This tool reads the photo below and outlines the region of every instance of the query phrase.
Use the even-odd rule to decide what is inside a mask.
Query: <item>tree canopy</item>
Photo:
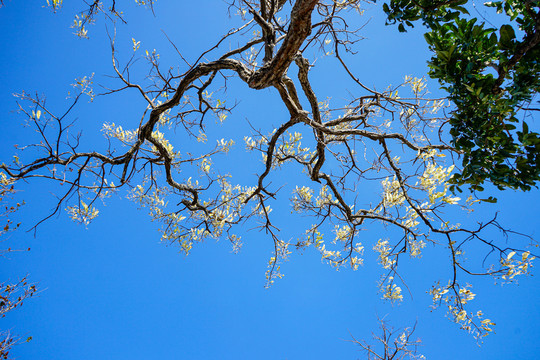
[[[453,147],[463,152],[463,170],[453,176],[452,183],[457,185],[470,184],[473,189],[483,190],[482,184],[487,180],[502,189],[507,187],[528,190],[538,182],[540,171],[540,141],[538,132],[530,131],[526,121],[520,121],[527,114],[519,110],[539,111],[533,100],[540,90],[540,69],[538,61],[540,57],[540,15],[538,11],[538,1],[494,1],[483,4],[505,15],[501,25],[495,25],[487,20],[481,22],[469,13],[466,0],[452,1],[393,1],[383,5],[388,17],[388,23],[399,23],[399,31],[405,32],[407,26],[414,26],[414,22],[422,21],[430,31],[424,34],[433,56],[429,64],[430,68],[429,76],[439,80],[455,107],[449,121]],[[514,131],[520,125],[520,130]]]
[[[383,299],[392,303],[406,302],[408,275],[401,267],[408,257],[419,260],[429,247],[442,251],[449,270],[447,274],[431,274],[432,287],[427,289],[434,309],[442,305],[450,319],[479,339],[493,331],[495,314],[483,315],[480,307],[468,305],[476,296],[470,277],[488,276],[506,284],[527,273],[535,257],[530,238],[498,222],[497,215],[471,222],[463,218],[483,202],[496,202],[497,189],[531,190],[540,180],[540,137],[534,129],[540,85],[540,1],[498,1],[486,3],[484,12],[474,15],[476,5],[468,1],[383,1],[375,2],[327,0],[228,0],[228,29],[202,52],[191,53],[169,33],[163,34],[176,54],[174,58],[160,56],[160,50],[146,50],[140,39],[119,33],[131,17],[114,0],[101,2],[81,2],[73,24],[75,35],[87,39],[102,24],[107,26],[112,63],[107,78],[87,74],[76,79],[61,111],[43,95],[26,92],[17,93],[18,114],[33,131],[13,154],[4,155],[0,167],[2,195],[45,181],[55,194],[53,209],[31,225],[34,232],[63,211],[74,221],[87,226],[100,215],[100,206],[125,196],[148,211],[151,220],[160,223],[161,240],[187,255],[204,241],[226,239],[236,251],[255,234],[268,240],[271,253],[267,259],[266,286],[270,286],[286,273],[286,263],[294,252],[316,252],[324,263],[361,272],[365,259],[376,258],[380,266],[379,290]],[[425,40],[432,55],[428,75],[438,81],[445,93],[427,89],[428,79],[405,73],[402,83],[372,86],[363,81],[365,69],[355,67],[355,59],[362,56],[363,14],[370,7],[381,7],[386,16],[386,31],[405,37],[415,27],[425,29]],[[101,106],[118,108],[125,116],[91,118],[93,109]],[[247,96],[257,100],[258,114],[246,119],[240,110]],[[159,2],[135,0],[152,15]],[[54,12],[64,12],[62,0],[45,2]],[[392,336],[384,336],[385,353]],[[75,121],[82,114],[92,122]],[[9,216],[21,203],[6,210]],[[407,345],[417,345],[407,334]],[[32,284],[27,296],[36,291]]]

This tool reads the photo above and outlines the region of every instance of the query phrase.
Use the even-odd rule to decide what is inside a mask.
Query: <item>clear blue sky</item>
[[[283,267],[285,277],[269,289],[264,289],[264,275],[273,244],[262,232],[244,230],[244,248],[234,255],[228,242],[207,242],[197,246],[188,257],[159,241],[158,227],[135,203],[120,197],[109,199],[88,229],[71,221],[65,212],[39,226],[36,236],[26,231],[53,208],[58,187],[38,181],[22,186],[18,196],[28,202],[18,216],[23,228],[1,244],[6,247],[31,248],[30,252],[14,253],[2,259],[1,279],[14,279],[27,275],[42,289],[38,296],[0,321],[0,327],[34,339],[14,349],[13,354],[19,359],[353,359],[365,357],[354,344],[347,342],[352,337],[369,339],[371,332],[377,332],[377,315],[399,328],[417,324],[416,335],[423,340],[420,352],[430,359],[536,359],[540,350],[539,276],[522,277],[518,285],[495,285],[491,278],[471,279],[477,294],[473,308],[479,308],[498,325],[480,348],[472,337],[444,316],[444,309],[431,311],[427,291],[437,277],[446,282],[448,274],[436,249],[427,249],[424,258],[405,264],[412,295],[396,306],[381,301],[376,286],[380,271],[373,255],[356,273],[345,269],[338,272],[320,261],[320,256],[312,251],[294,255]],[[12,94],[23,90],[46,95],[51,108],[65,110],[67,93],[75,78],[95,73],[95,83],[111,84],[110,44],[102,21],[90,28],[90,40],[77,39],[69,28],[77,1],[55,14],[37,4],[8,0],[0,12],[0,80],[1,161],[9,161],[14,152],[13,144],[23,144],[33,131],[22,126]],[[132,37],[141,42],[141,51],[157,49],[165,65],[181,62],[161,31],[165,32],[191,61],[230,27],[224,2],[215,0],[194,2],[157,2],[155,19],[147,10],[130,5],[125,9],[129,24],[118,26],[116,38],[120,56],[129,57]],[[393,28],[384,27],[379,7],[372,5],[363,17],[356,18],[359,23],[370,22],[361,33],[367,38],[358,45],[359,52],[353,59],[353,66],[366,84],[382,89],[390,83],[397,84],[407,75],[424,76],[428,54],[420,30],[402,36]],[[499,211],[499,221],[522,233],[540,237],[540,193],[536,189],[526,194],[507,191],[499,194],[499,204],[487,204],[458,223],[475,223]],[[137,126],[142,104],[122,95],[81,104],[73,117],[83,132],[83,146],[105,143],[99,132],[104,121]],[[259,102],[276,95],[265,89],[258,94],[232,83],[228,95],[241,101],[225,127],[209,129],[210,134],[222,136],[247,129],[247,121],[270,125],[280,123],[283,109],[261,114]],[[336,61],[326,58],[318,60],[320,72],[313,85],[325,96],[357,90],[353,85],[338,83],[332,73]],[[249,168],[235,160],[234,151],[222,162],[249,183],[261,168]],[[287,210],[277,216],[291,237],[299,229]],[[296,175],[285,172],[278,175],[293,182]],[[537,118],[530,126],[540,128]],[[372,242],[382,235],[370,234]],[[370,242],[366,241],[366,252],[370,254]],[[438,84],[430,83],[434,93]]]

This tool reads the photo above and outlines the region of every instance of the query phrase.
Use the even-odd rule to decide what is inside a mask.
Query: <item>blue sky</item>
[[[2,260],[2,279],[15,279],[28,274],[41,290],[38,296],[2,320],[1,327],[34,339],[12,351],[18,359],[325,359],[355,359],[365,357],[349,339],[368,339],[377,329],[377,316],[386,319],[395,327],[417,326],[416,334],[423,342],[420,352],[430,359],[534,359],[540,348],[540,311],[537,305],[540,296],[538,276],[523,277],[517,285],[495,285],[491,278],[470,279],[478,296],[473,303],[498,325],[480,348],[474,339],[444,316],[444,309],[430,311],[431,298],[426,293],[435,278],[448,279],[448,268],[440,259],[446,259],[437,248],[428,248],[422,259],[404,263],[413,297],[407,296],[401,305],[384,304],[376,286],[381,271],[372,255],[358,271],[335,270],[320,261],[320,256],[311,251],[293,255],[283,266],[285,277],[266,290],[264,276],[272,245],[268,237],[256,230],[243,229],[244,245],[239,254],[233,254],[228,242],[205,241],[186,257],[177,248],[161,243],[157,224],[151,222],[145,210],[121,196],[111,198],[100,209],[100,216],[86,228],[71,221],[65,212],[39,226],[36,235],[26,231],[52,209],[59,187],[38,181],[21,184],[18,197],[28,202],[17,216],[24,230],[13,234],[2,244],[16,248],[31,248],[30,252],[14,253]],[[0,83],[1,159],[8,162],[14,152],[13,144],[24,144],[33,132],[23,127],[12,94],[23,90],[47,95],[48,105],[60,112],[67,106],[66,96],[75,78],[95,73],[95,83],[111,84],[110,47],[103,21],[90,28],[90,40],[77,39],[69,28],[78,4],[70,4],[56,15],[36,4],[12,1],[0,10]],[[164,64],[174,65],[180,61],[161,30],[192,60],[231,27],[224,2],[207,0],[185,4],[157,3],[155,19],[147,10],[129,5],[125,11],[130,23],[116,27],[116,40],[120,58],[131,55],[131,37],[141,42],[141,51],[157,49]],[[365,83],[378,89],[402,82],[404,75],[424,76],[429,55],[419,29],[402,36],[393,28],[385,27],[379,8],[373,5],[357,21],[362,24],[369,20],[361,34],[367,38],[358,44],[359,53],[350,59]],[[128,94],[98,98],[92,103],[82,102],[72,117],[83,132],[83,146],[104,145],[100,130],[104,122],[139,124],[141,102]],[[487,218],[499,211],[498,220],[516,231],[539,237],[540,192],[534,190],[528,193],[501,192],[498,204],[487,204],[458,222],[473,223]],[[278,106],[273,113],[260,112],[261,102],[277,96],[267,89],[256,93],[232,82],[227,94],[241,102],[224,127],[209,126],[209,136],[223,136],[247,129],[247,120],[267,129],[280,122],[285,113]],[[346,97],[346,92],[358,89],[334,79],[335,60],[321,57],[316,65],[320,75],[312,81],[321,96]],[[235,149],[220,163],[248,184],[261,169],[235,160]],[[288,237],[302,230],[288,210],[276,216]],[[291,187],[299,175],[282,170],[272,180],[286,179]],[[368,233],[368,238],[375,242],[379,234]],[[429,82],[435,95],[438,84]]]

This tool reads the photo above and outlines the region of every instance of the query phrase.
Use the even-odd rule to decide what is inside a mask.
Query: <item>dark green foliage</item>
[[[528,190],[540,180],[540,137],[538,133],[530,131],[524,119],[530,113],[527,109],[540,91],[540,1],[522,0],[511,0],[490,2],[483,5],[493,8],[497,13],[506,15],[505,19],[508,23],[497,28],[481,23],[469,14],[465,7],[469,1],[465,0],[427,1],[392,0],[382,5],[389,24],[398,24],[399,32],[405,32],[407,27],[412,27],[415,21],[421,21],[429,30],[424,36],[433,55],[429,63],[429,75],[438,80],[455,106],[450,121],[453,145],[463,153],[462,171],[451,179],[453,191],[458,190],[460,185],[468,185],[474,190],[483,190],[482,186],[487,180],[501,189],[508,188]]]

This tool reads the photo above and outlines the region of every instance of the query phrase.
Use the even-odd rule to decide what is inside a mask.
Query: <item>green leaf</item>
[[[500,29],[500,43],[506,46],[511,44],[512,40],[516,38],[515,32],[512,26],[508,25],[502,25]]]
[[[452,10],[453,9],[457,10],[465,14],[470,15],[470,14],[467,9],[462,6],[452,6]]]

